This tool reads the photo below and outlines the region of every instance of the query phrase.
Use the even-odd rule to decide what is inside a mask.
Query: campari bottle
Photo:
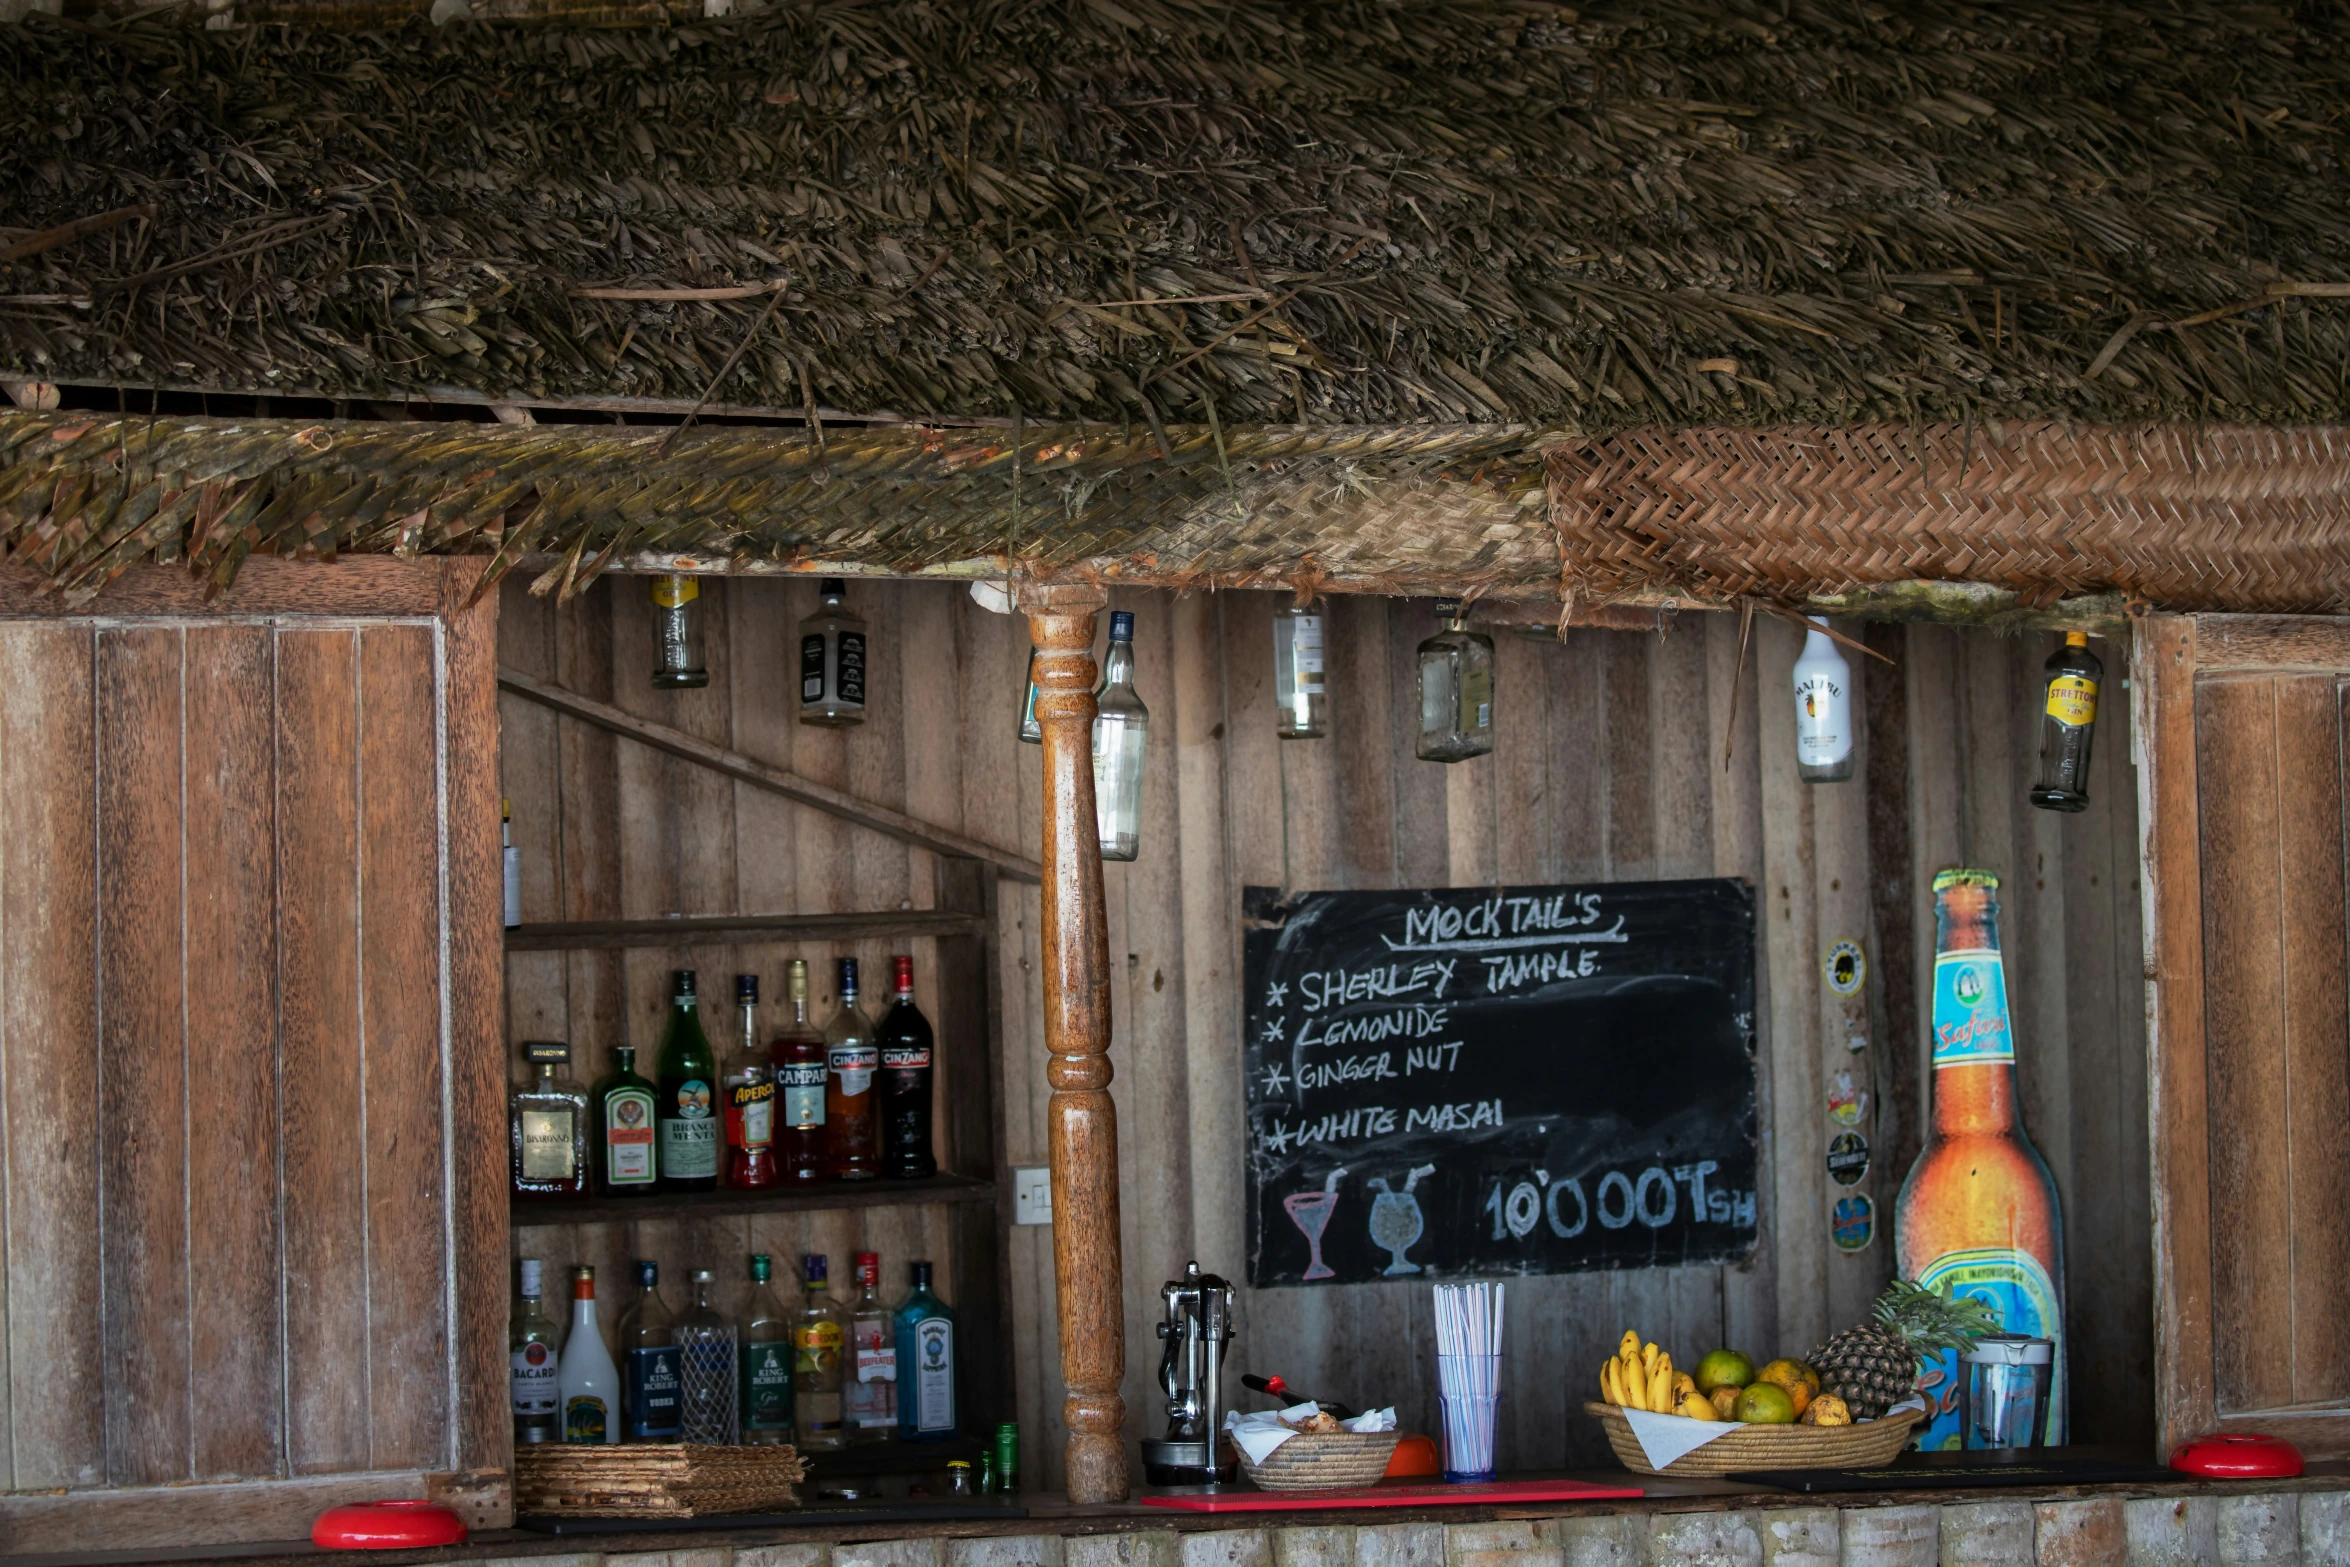
[[[2023,1129],[2018,1106],[2014,1043],[1998,931],[1997,876],[1987,871],[1952,867],[1935,876],[1937,944],[1933,999],[1932,1124],[1929,1138],[1903,1185],[1896,1208],[1896,1269],[1923,1286],[1984,1300],[1999,1313],[2003,1332],[2050,1339],[2056,1345],[2046,1442],[2055,1447],[2066,1442],[2066,1356],[2063,1332],[2064,1279],[2059,1198],[2049,1170]],[[1941,1351],[1924,1359],[1920,1385],[1934,1407],[1918,1440],[1927,1451],[1961,1447],[1959,1366],[1954,1351]]]

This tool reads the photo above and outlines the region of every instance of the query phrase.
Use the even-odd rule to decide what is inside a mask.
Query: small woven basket
[[[1870,1467],[1888,1462],[1905,1447],[1923,1411],[1910,1409],[1871,1421],[1832,1427],[1791,1424],[1747,1424],[1731,1430],[1660,1469],[1651,1465],[1619,1406],[1586,1401],[1584,1410],[1601,1421],[1615,1456],[1628,1469],[1645,1475],[1678,1477],[1713,1476],[1742,1471]]]
[[[1277,1448],[1261,1463],[1250,1460],[1244,1449],[1239,1456],[1247,1478],[1261,1489],[1275,1491],[1306,1491],[1343,1489],[1370,1485],[1383,1477],[1402,1433],[1393,1430],[1374,1433],[1339,1432],[1296,1434]]]

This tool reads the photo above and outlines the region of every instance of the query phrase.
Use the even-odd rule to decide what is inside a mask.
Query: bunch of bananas
[[[1691,1375],[1674,1371],[1670,1356],[1652,1342],[1643,1345],[1637,1332],[1625,1330],[1617,1354],[1603,1362],[1601,1374],[1603,1401],[1620,1407],[1675,1414],[1704,1421],[1718,1421],[1721,1417],[1711,1402],[1699,1392]]]

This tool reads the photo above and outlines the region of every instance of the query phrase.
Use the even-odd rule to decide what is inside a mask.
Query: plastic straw
[[[1445,1474],[1449,1480],[1479,1480],[1493,1477],[1499,1374],[1505,1315],[1505,1286],[1477,1283],[1435,1286],[1434,1299],[1438,1349],[1439,1395],[1445,1434]]]

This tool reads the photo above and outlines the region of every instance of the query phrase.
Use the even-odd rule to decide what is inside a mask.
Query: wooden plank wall
[[[1158,1429],[1156,1289],[1192,1259],[1235,1280],[1243,1274],[1237,909],[1242,885],[1361,888],[1735,875],[1755,882],[1762,922],[1764,1245],[1746,1264],[1530,1280],[1515,1289],[1501,1462],[1529,1467],[1598,1460],[1601,1444],[1579,1409],[1600,1358],[1626,1325],[1688,1354],[1727,1340],[1761,1353],[1800,1353],[1863,1314],[1890,1269],[1890,1212],[1925,1099],[1925,993],[1889,1008],[1876,989],[1849,1013],[1818,977],[1826,947],[1848,935],[1877,955],[1868,786],[1798,783],[1785,704],[1798,633],[1759,619],[1742,671],[1734,617],[1684,614],[1655,632],[1499,639],[1500,744],[1493,758],[1444,768],[1412,758],[1413,650],[1434,625],[1425,601],[1341,598],[1328,608],[1333,734],[1319,743],[1276,740],[1270,702],[1272,593],[1135,594],[1139,691],[1152,710],[1142,858],[1106,868],[1121,1149],[1130,1436]],[[2106,705],[2093,810],[2065,820],[2023,806],[2040,640],[1881,627],[1897,664],[1857,673],[1899,783],[1912,981],[1932,973],[1931,869],[1966,856],[2010,877],[2008,937],[2029,1123],[2065,1194],[2075,1278],[2101,1281],[2075,1300],[2082,1433],[2144,1433],[2149,1297],[2133,812],[2121,702]],[[1038,753],[1013,734],[1027,651],[1024,628],[946,585],[857,583],[850,598],[874,624],[874,716],[845,739],[792,722],[787,637],[814,602],[813,583],[748,579],[711,585],[710,690],[682,697],[650,690],[640,583],[603,586],[560,615],[508,588],[503,661],[1010,848],[1039,852]],[[655,757],[508,699],[505,755],[531,919],[781,908],[850,910],[929,902],[927,855]],[[1425,1287],[1369,1285],[1242,1292],[1235,1362],[1336,1398],[1398,1403],[1406,1421],[1433,1428]],[[510,958],[510,1034],[606,1042],[657,1039],[662,961],[583,953]],[[681,1236],[650,1225],[579,1238],[585,1260],[877,1246],[892,1270],[907,1246],[944,1244],[936,1220],[881,1212],[794,1217]],[[1036,1014],[1036,890],[1006,883],[999,891],[1007,1157],[1018,1166],[1045,1162],[1043,1046]],[[1031,1470],[1057,1482],[1059,1384],[1048,1232],[1023,1226],[1010,1234],[1012,1354]],[[1869,1092],[1880,1239],[1856,1256],[1828,1244],[1827,1095],[1839,1072]],[[736,948],[700,955],[706,973],[779,972],[785,951]]]
[[[2,620],[0,627],[0,1177],[5,1189],[5,1293],[0,1295],[0,1489],[148,1488],[152,1512],[81,1516],[50,1506],[32,1528],[0,1497],[0,1533],[14,1550],[231,1538],[172,1512],[205,1505],[198,1483],[406,1471],[392,1495],[466,1462],[503,1469],[496,1452],[461,1455],[453,1405],[465,1332],[454,1319],[444,954],[463,941],[442,879],[444,649],[432,622]],[[281,1534],[299,1523],[249,1510],[244,1524]]]

